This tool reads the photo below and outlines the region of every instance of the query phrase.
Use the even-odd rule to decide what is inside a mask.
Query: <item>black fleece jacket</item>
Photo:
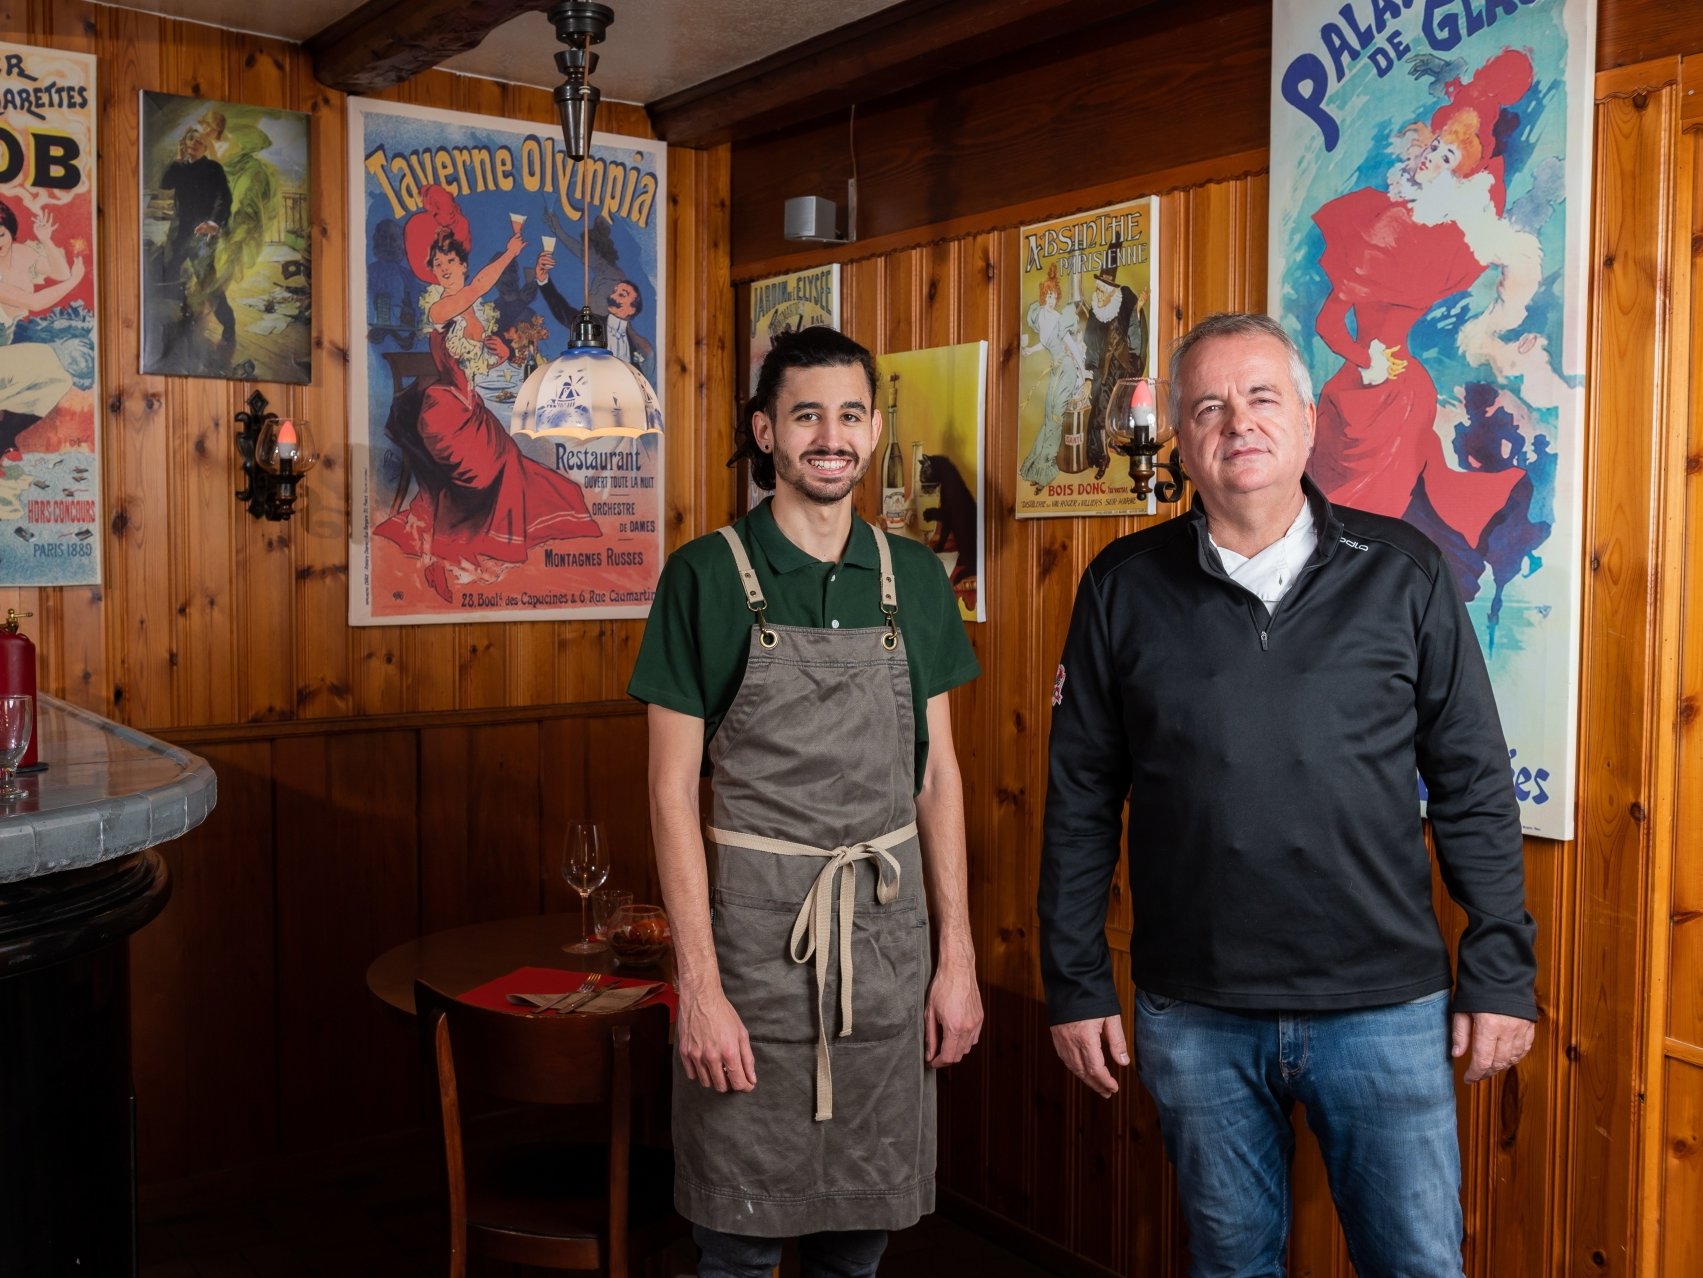
[[[1104,925],[1126,797],[1134,983],[1148,992],[1230,1009],[1325,1010],[1391,1005],[1450,987],[1450,960],[1436,920],[1416,776],[1423,778],[1443,882],[1468,919],[1460,942],[1453,1008],[1535,1018],[1534,922],[1525,910],[1520,820],[1507,753],[1481,650],[1438,548],[1405,522],[1332,505],[1305,480],[1320,545],[1273,612],[1224,573],[1200,510],[1116,541],[1093,561],[1080,583],[1055,696],[1039,904],[1042,964],[1051,1024],[1119,1013]]]

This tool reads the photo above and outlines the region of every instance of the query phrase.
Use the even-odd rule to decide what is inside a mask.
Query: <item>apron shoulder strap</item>
[[[748,554],[739,537],[731,526],[724,526],[717,530],[726,541],[732,553],[739,575],[747,606],[753,612],[761,613],[766,607],[766,602]]]
[[[893,569],[891,547],[885,530],[872,524],[879,558],[880,576],[881,609],[884,615],[890,618],[897,614],[897,605],[896,582]]]

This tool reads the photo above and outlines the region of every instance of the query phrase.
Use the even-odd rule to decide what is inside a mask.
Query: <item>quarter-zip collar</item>
[[[1312,515],[1318,540],[1316,548],[1297,578],[1297,583],[1315,567],[1330,560],[1337,550],[1343,527],[1329,501],[1307,474],[1301,476],[1302,489]],[[1235,585],[1224,571],[1207,532],[1205,506],[1197,491],[1185,519],[1189,521],[1196,544],[1198,558],[1203,571],[1229,584]]]
[[[1250,615],[1262,651],[1269,650],[1274,615],[1257,596],[1230,578],[1212,544],[1207,528],[1205,507],[1198,492],[1186,517],[1195,540],[1198,561],[1203,571],[1246,599]],[[1333,557],[1338,548],[1344,530],[1329,501],[1308,476],[1303,474],[1301,481],[1303,492],[1312,514],[1318,540],[1314,551],[1300,570],[1285,596],[1286,600],[1300,590],[1307,577]]]

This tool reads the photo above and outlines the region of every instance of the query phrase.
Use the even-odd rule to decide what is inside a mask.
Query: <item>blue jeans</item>
[[[1449,999],[1446,990],[1410,1003],[1340,1012],[1291,1014],[1234,1012],[1141,993],[1137,997],[1136,1047],[1140,1079],[1156,1104],[1166,1150],[1177,1172],[1191,1255],[1190,1278],[1262,1278],[1282,1275],[1290,1222],[1289,1171],[1294,1145],[1289,1116],[1295,1102],[1302,1104],[1321,1151],[1353,1265],[1360,1278],[1460,1278],[1463,1228],[1454,1085],[1449,1053]]]
[[[800,1267],[803,1278],[873,1278],[889,1237],[885,1231],[842,1231],[814,1233],[799,1238]],[[700,1249],[699,1278],[768,1278],[781,1258],[784,1239],[729,1234],[694,1225],[693,1237]]]

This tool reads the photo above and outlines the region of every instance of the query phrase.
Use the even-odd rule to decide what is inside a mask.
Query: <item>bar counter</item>
[[[202,823],[216,800],[216,781],[210,765],[196,756],[51,697],[38,699],[38,751],[46,769],[19,777],[27,796],[0,804],[0,1275],[131,1274],[135,1272],[133,1097],[130,1069],[128,937],[166,906],[170,880],[157,847]]]

